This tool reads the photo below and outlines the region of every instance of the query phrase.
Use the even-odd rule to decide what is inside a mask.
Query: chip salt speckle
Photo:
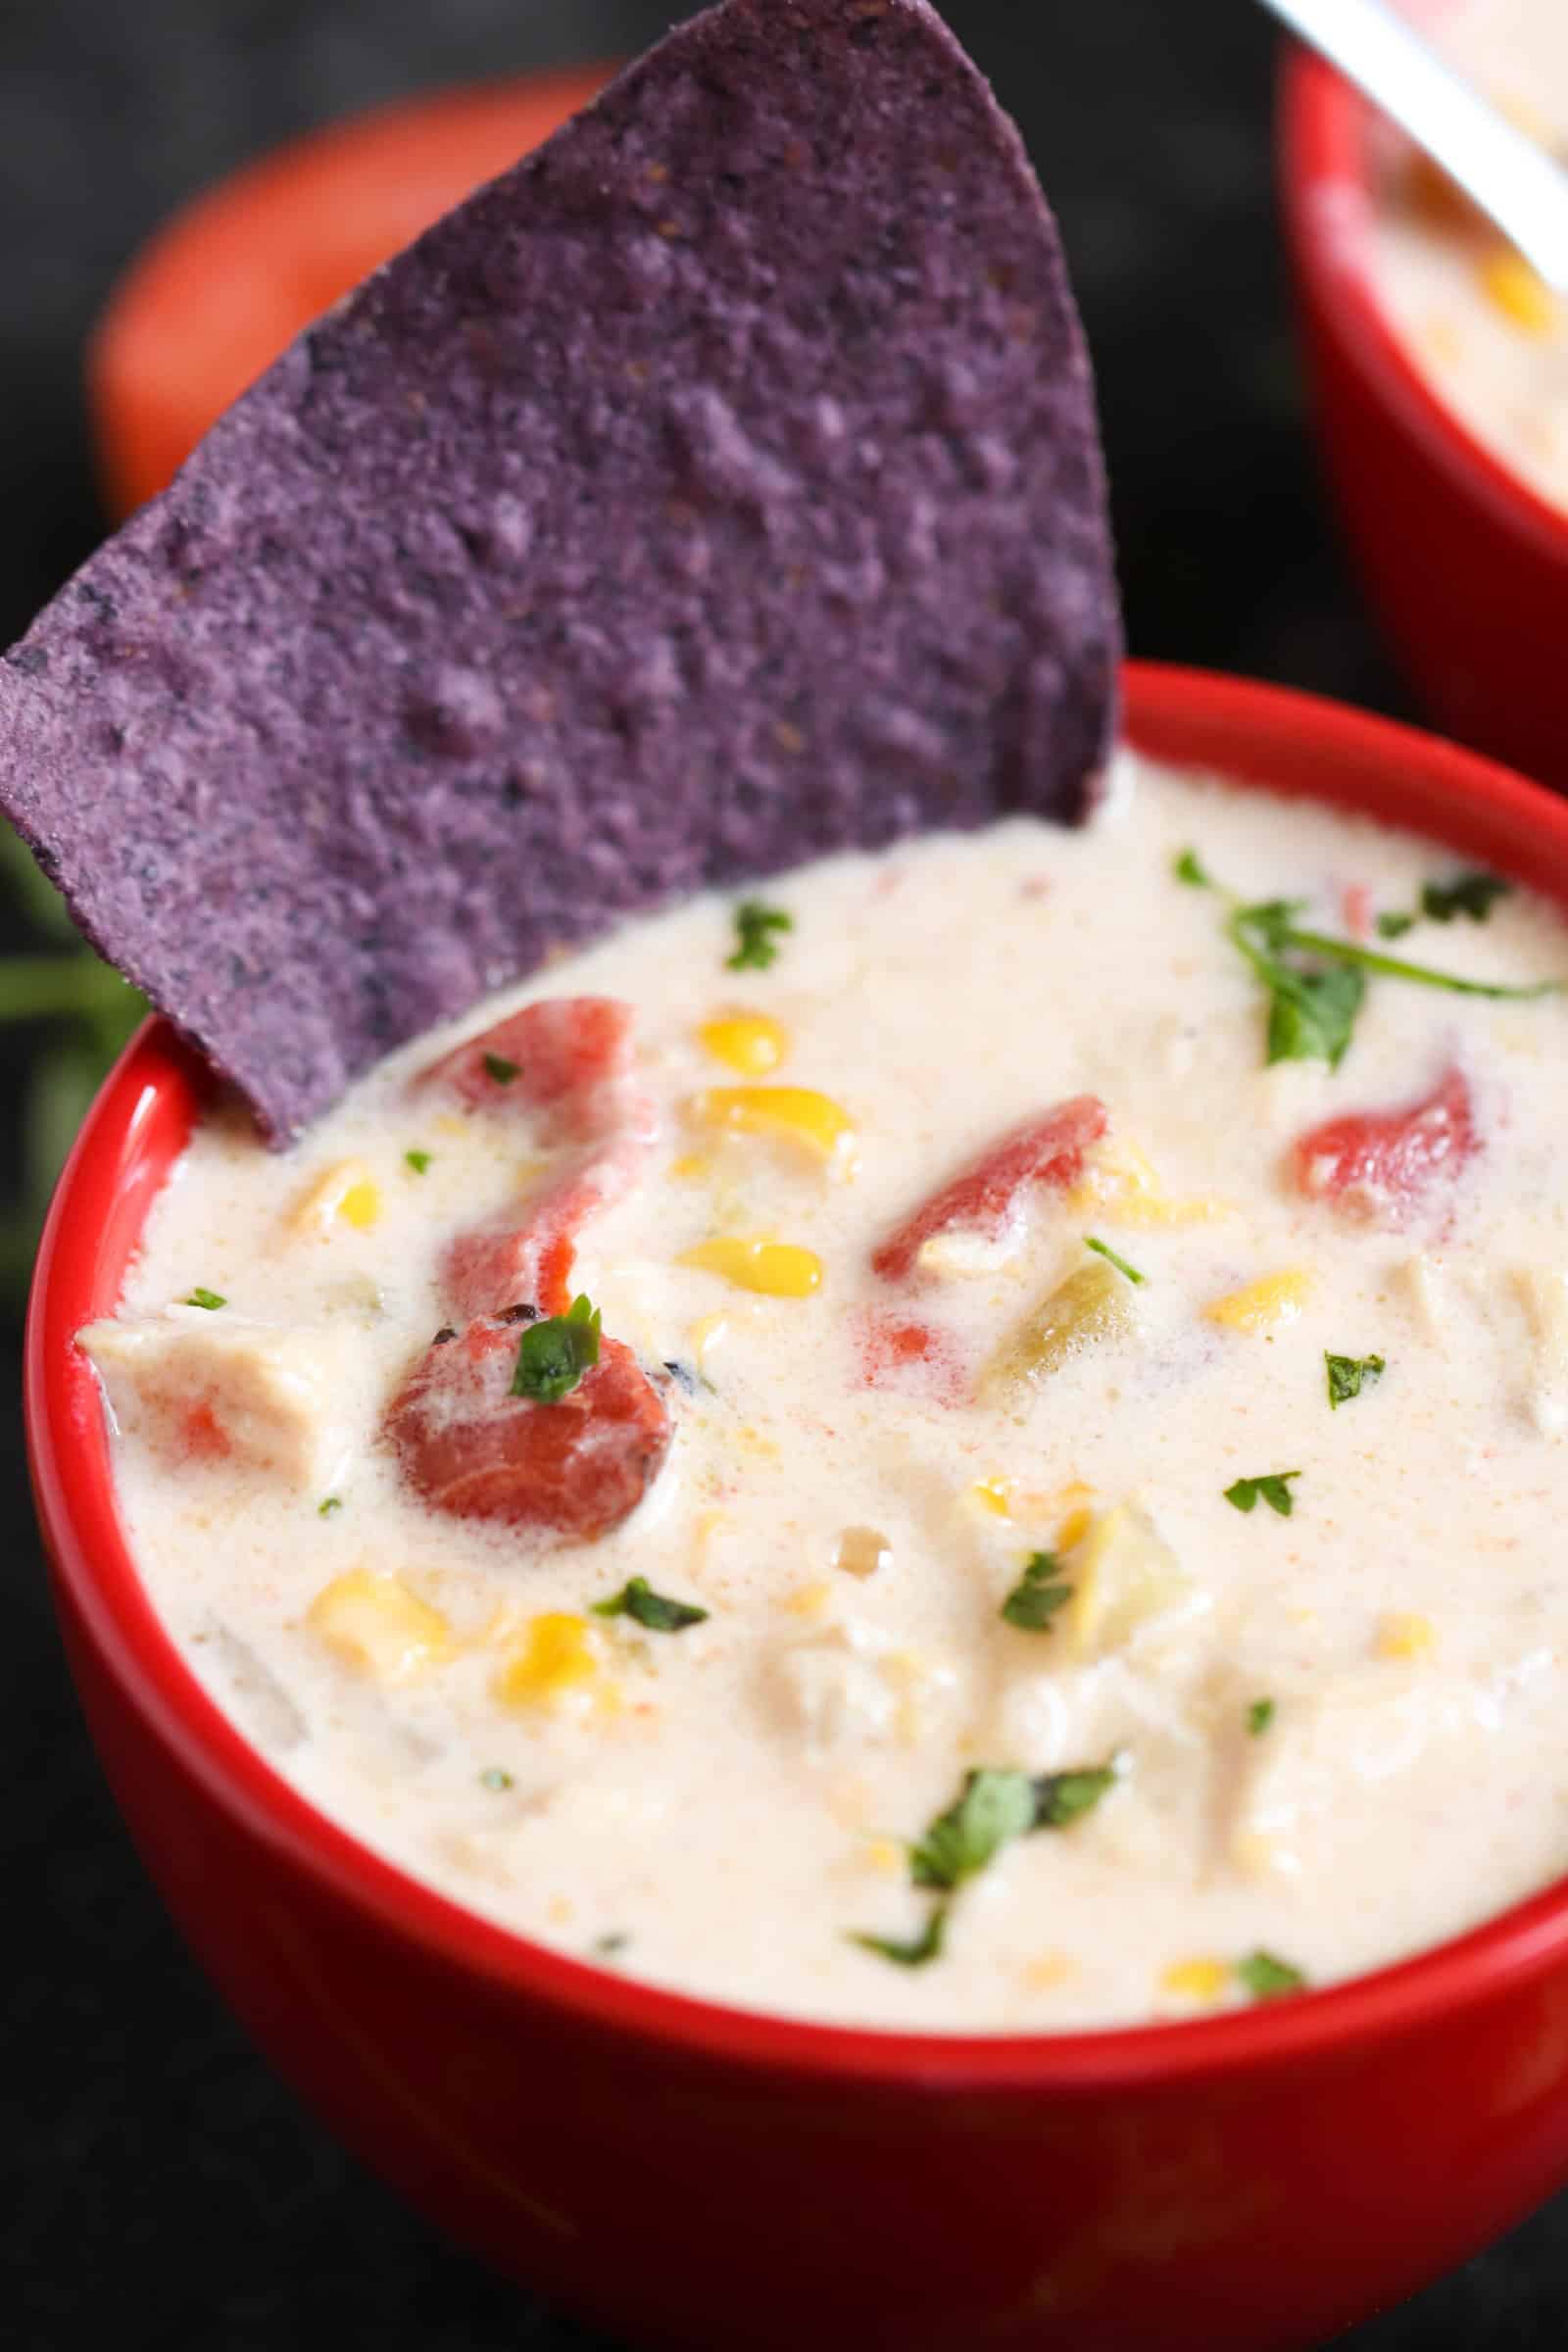
[[[1087,813],[1113,729],[1119,626],[1091,381],[1056,236],[1013,127],[924,0],[735,0],[677,30],[538,153],[462,206],[304,335],[217,426],[171,488],[95,556],[0,665],[0,801],[61,885],[85,931],[243,1090],[271,1140],[286,1141],[384,1052],[622,916],[696,888],[769,873],[817,853],[1024,808],[1073,821]]]

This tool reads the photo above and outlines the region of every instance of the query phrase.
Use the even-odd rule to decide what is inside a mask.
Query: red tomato
[[[512,1214],[490,1226],[461,1235],[448,1247],[443,1263],[443,1292],[460,1319],[497,1314],[526,1302],[546,1314],[563,1313],[569,1303],[576,1239],[589,1219],[625,1195],[642,1167],[647,1146],[637,1136],[628,1136],[549,1178],[541,1190]]]
[[[547,999],[522,1008],[436,1060],[417,1074],[414,1085],[445,1088],[473,1107],[506,1107],[544,1114],[538,1132],[541,1143],[598,1141],[625,1123],[633,1109],[626,1091],[632,1068],[633,1009],[621,1000],[594,997]]]
[[[332,123],[242,169],[176,214],[134,259],[99,321],[88,355],[87,389],[101,478],[112,513],[121,517],[162,489],[212,423],[310,321],[479,184],[507,169],[595,96],[613,69],[591,63],[504,82],[440,91]]]
[[[1450,1064],[1432,1093],[1419,1102],[1391,1111],[1348,1113],[1316,1128],[1297,1141],[1292,1153],[1297,1182],[1304,1193],[1330,1201],[1349,1215],[1385,1224],[1398,1224],[1455,1179],[1480,1147],[1470,1089],[1460,1069]]]
[[[1023,1194],[1030,1188],[1064,1190],[1079,1178],[1087,1149],[1104,1133],[1109,1119],[1103,1102],[1088,1095],[1066,1101],[1021,1126],[988,1149],[920,1206],[872,1253],[872,1269],[889,1280],[904,1280],[913,1268],[920,1249],[935,1236],[955,1229],[969,1230],[988,1238],[999,1238],[1020,1206]]]
[[[582,1541],[597,1539],[630,1515],[663,1464],[672,1434],[665,1401],[623,1344],[602,1339],[600,1357],[565,1398],[551,1405],[510,1394],[523,1324],[486,1317],[472,1322],[457,1338],[433,1344],[416,1365],[388,1410],[384,1429],[410,1485],[434,1508],[456,1516],[542,1529]]]

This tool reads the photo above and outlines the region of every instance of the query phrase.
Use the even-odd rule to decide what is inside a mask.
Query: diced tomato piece
[[[417,1074],[415,1085],[444,1087],[469,1105],[542,1114],[540,1141],[589,1142],[600,1140],[634,1116],[626,1089],[632,1070],[633,1010],[621,1000],[596,997],[547,999],[526,1006],[445,1054]]]
[[[1414,1103],[1390,1111],[1349,1113],[1324,1123],[1297,1141],[1291,1153],[1298,1183],[1304,1193],[1330,1201],[1348,1214],[1379,1223],[1398,1224],[1455,1178],[1481,1146],[1469,1085],[1457,1066],[1448,1067],[1432,1093]]]
[[[868,1309],[858,1317],[857,1331],[863,1385],[872,1389],[890,1388],[935,1396],[945,1402],[957,1403],[966,1396],[968,1384],[950,1336],[922,1321],[900,1319]]]
[[[1105,1106],[1098,1098],[1086,1095],[1063,1102],[1041,1116],[1022,1124],[983,1152],[914,1211],[872,1254],[872,1269],[889,1280],[902,1280],[912,1271],[921,1249],[936,1236],[954,1230],[972,1231],[988,1239],[999,1239],[1019,1207],[1027,1189],[1064,1190],[1079,1178],[1088,1148],[1104,1134],[1109,1120]]]
[[[568,1304],[577,1237],[589,1220],[627,1194],[645,1162],[648,1148],[639,1136],[629,1135],[551,1175],[538,1192],[494,1224],[459,1236],[445,1251],[442,1275],[444,1295],[460,1319],[498,1314],[516,1304],[533,1304],[544,1314],[564,1313]]]
[[[626,1518],[646,1494],[663,1462],[673,1433],[665,1400],[623,1343],[602,1339],[599,1360],[563,1400],[549,1405],[510,1394],[523,1324],[486,1316],[471,1323],[456,1339],[434,1343],[419,1360],[389,1407],[384,1429],[411,1486],[434,1508],[455,1516],[549,1530],[564,1537],[593,1541]]]

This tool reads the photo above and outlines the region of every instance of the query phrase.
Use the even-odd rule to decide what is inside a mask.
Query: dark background
[[[12,1412],[0,1420],[0,1518],[13,1559],[0,1626],[0,1778],[8,1853],[0,1899],[0,2163],[16,2170],[0,2196],[0,2340],[28,2352],[109,2343],[122,2352],[270,2352],[329,2345],[396,2352],[612,2352],[452,2253],[326,2140],[257,2058],[190,1963],[144,1881],[92,1762],[56,1644]],[[1398,711],[1403,699],[1370,633],[1323,508],[1293,350],[1271,192],[1272,32],[1253,0],[946,0],[946,11],[1019,119],[1061,220],[1098,363],[1133,650],[1286,680]],[[682,0],[0,0],[0,642],[13,638],[101,531],[77,389],[81,341],[117,271],[170,208],[260,148],[345,111],[431,83],[636,49],[662,30]],[[1356,2352],[1418,2352],[1457,2344],[1560,2347],[1568,2315],[1568,2201],[1449,2280],[1345,2340]],[[0,1088],[14,1105],[26,1038],[0,1047]]]

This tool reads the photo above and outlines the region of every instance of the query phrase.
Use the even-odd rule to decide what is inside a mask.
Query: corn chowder
[[[285,1158],[265,1152],[237,1106],[207,1115],[155,1208],[118,1314],[81,1334],[110,1408],[121,1508],[154,1605],[200,1681],[281,1775],[366,1843],[464,1905],[569,1953],[681,1990],[773,2011],[892,2026],[1005,2031],[1192,2016],[1345,1977],[1463,1928],[1551,1878],[1568,1856],[1560,1631],[1568,1582],[1554,1535],[1568,1497],[1568,1221],[1558,1181],[1568,938],[1552,910],[1414,838],[1121,757],[1108,803],[1081,835],[1023,819],[814,863],[738,902],[710,896],[625,930],[382,1065]]]
[[[1433,163],[1402,144],[1386,160],[1371,257],[1379,297],[1421,369],[1466,426],[1542,498],[1568,510],[1568,308]],[[1547,150],[1568,157],[1568,13],[1559,0],[1450,0],[1420,12],[1434,38],[1469,79]]]

